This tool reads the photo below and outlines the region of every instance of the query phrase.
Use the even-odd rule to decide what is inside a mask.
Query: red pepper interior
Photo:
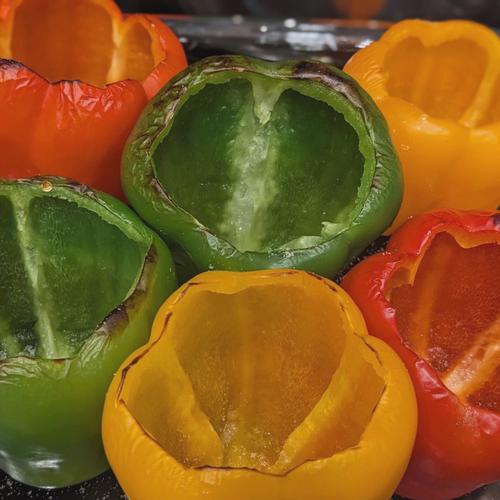
[[[390,298],[391,304],[396,310],[397,325],[406,343],[422,358],[426,359],[438,373],[443,383],[466,403],[489,409],[500,413],[500,244],[495,242],[479,244],[469,248],[462,247],[454,237],[447,233],[440,233],[434,239],[420,260],[416,262],[417,270],[405,268],[393,276]],[[414,275],[413,283],[411,278],[401,281],[406,272],[407,277]]]
[[[148,29],[147,23],[139,22],[140,17],[131,18],[130,22],[123,22],[115,11],[110,11],[106,2],[94,2],[86,0],[24,0],[16,7],[11,16],[0,25],[0,58],[12,59],[21,62],[50,81],[69,80],[79,80],[99,86],[125,79],[143,80],[154,68],[161,57],[154,48],[157,35],[153,30]]]

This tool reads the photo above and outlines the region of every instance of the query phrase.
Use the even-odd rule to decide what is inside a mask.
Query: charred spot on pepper
[[[109,336],[123,330],[129,322],[129,317],[127,307],[124,305],[120,305],[108,315],[98,327],[95,331],[95,335],[105,336]]]
[[[175,106],[176,101],[178,101],[185,93],[187,89],[186,85],[179,81],[174,80],[170,85],[167,92],[163,95],[153,100],[150,105],[153,110],[161,111],[165,108],[166,102],[170,106],[172,101],[174,102],[173,106]]]
[[[318,63],[317,63],[310,61],[300,61],[294,66],[292,70],[295,75],[301,75],[305,73],[318,73]]]
[[[26,184],[39,184],[42,191],[49,193],[55,188],[61,188],[68,189],[76,193],[93,199],[94,200],[98,200],[96,192],[90,187],[74,180],[65,177],[49,175],[44,175],[42,176],[35,176],[27,179],[23,179],[19,181]]]
[[[332,66],[317,62],[307,61],[303,61],[294,66],[293,75],[301,79],[316,79],[325,85],[334,89],[345,96],[363,112],[365,119],[368,118],[362,105],[362,101],[359,91],[349,84],[349,79],[344,75],[335,70]]]
[[[149,181],[148,183],[154,190],[156,194],[167,201],[171,202],[173,201],[169,195],[159,182],[154,174],[154,172],[151,172],[148,176]]]
[[[27,67],[18,61],[10,59],[2,58],[0,58],[0,69],[3,70],[23,70]]]
[[[153,245],[152,244],[146,255],[145,260],[146,263],[153,264],[157,261],[158,257],[158,252],[155,246]]]
[[[240,58],[237,56],[225,55],[220,56],[210,57],[203,60],[199,65],[201,72],[209,74],[211,73],[230,70],[236,69],[242,67],[239,62]]]

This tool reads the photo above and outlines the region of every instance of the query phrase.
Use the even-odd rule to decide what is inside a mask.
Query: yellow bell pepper
[[[356,53],[343,69],[356,79],[377,103],[388,122],[392,139],[402,162],[405,185],[403,203],[393,228],[399,226],[407,217],[435,208],[476,209],[496,209],[500,204],[500,38],[491,30],[477,23],[462,21],[431,22],[416,20],[408,20],[395,24],[378,41]]]
[[[117,373],[107,395],[103,418],[103,440],[109,461],[126,494],[133,500],[195,499],[214,500],[353,500],[378,500],[390,498],[405,470],[412,450],[416,429],[416,400],[410,378],[400,359],[383,341],[367,335],[364,319],[350,297],[333,282],[301,271],[277,270],[242,273],[230,272],[210,272],[195,277],[170,297],[157,314],[149,343],[128,358]]]

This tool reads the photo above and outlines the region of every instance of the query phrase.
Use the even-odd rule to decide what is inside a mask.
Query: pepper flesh
[[[328,280],[299,271],[279,270],[243,273],[211,272],[195,277],[172,295],[157,313],[149,344],[132,354],[117,373],[107,395],[103,418],[103,438],[108,459],[123,488],[130,498],[154,500],[169,497],[189,500],[197,498],[237,500],[263,499],[374,499],[389,498],[403,473],[412,448],[416,422],[416,409],[412,386],[399,358],[382,342],[366,335],[363,318],[345,292]]]
[[[500,360],[498,353],[500,334],[500,212],[461,212],[443,211],[421,215],[409,221],[396,232],[388,244],[387,252],[370,257],[356,266],[344,279],[343,284],[365,316],[369,332],[389,343],[403,359],[414,382],[419,409],[419,425],[415,447],[409,467],[398,490],[402,496],[417,499],[438,499],[458,497],[484,484],[500,480],[500,432]]]
[[[70,177],[114,195],[122,196],[119,172],[121,155],[125,141],[144,106],[171,77],[186,67],[186,59],[181,45],[175,36],[159,19],[145,15],[133,15],[123,18],[119,9],[112,0],[0,0],[0,106],[7,119],[0,121],[0,177],[17,178],[49,174]]]
[[[175,286],[175,276],[170,255],[163,242],[143,225],[129,209],[112,198],[57,178],[43,178],[35,180],[0,182],[0,348],[0,468],[19,481],[39,487],[59,487],[77,483],[103,472],[107,467],[100,435],[101,414],[105,392],[115,370],[128,354],[147,340],[153,318],[160,304]]]
[[[349,257],[359,252],[389,225],[400,204],[401,182],[398,161],[388,137],[384,121],[371,100],[353,81],[334,67],[314,62],[270,63],[237,56],[207,58],[192,66],[162,91],[144,113],[130,139],[123,158],[122,177],[127,197],[141,216],[186,254],[197,271],[212,269],[247,270],[278,267],[298,267],[331,276],[337,272]]]
[[[396,228],[410,216],[434,209],[497,209],[500,205],[500,179],[498,161],[500,154],[500,40],[494,31],[475,23],[455,20],[435,23],[417,20],[408,20],[395,24],[377,42],[355,54],[344,68],[374,99],[387,120],[392,139],[401,161],[405,183],[402,207],[392,228]]]

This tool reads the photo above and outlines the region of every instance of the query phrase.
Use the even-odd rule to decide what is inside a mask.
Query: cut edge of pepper
[[[242,65],[239,56],[225,56],[221,58],[208,58],[198,63],[199,68],[196,77],[191,85],[189,92],[183,78],[177,79],[170,85],[170,91],[176,99],[166,111],[167,125],[158,130],[148,145],[147,149],[156,187],[167,202],[188,217],[199,229],[224,242],[238,253],[251,255],[292,254],[308,251],[319,246],[326,245],[349,229],[363,211],[376,175],[378,161],[373,128],[367,124],[368,117],[364,108],[361,95],[348,84],[349,75],[341,75],[327,65],[321,63],[295,62],[282,62],[277,67],[278,72],[282,67],[290,66],[290,73],[280,75],[253,58],[245,58],[252,66]],[[333,234],[322,237],[322,241],[314,245],[297,248],[256,251],[240,251],[224,238],[217,236],[171,198],[166,189],[157,179],[157,168],[154,158],[154,153],[170,132],[174,124],[176,115],[188,99],[201,91],[209,84],[222,84],[234,79],[246,79],[252,84],[252,75],[289,82],[289,85],[282,85],[282,91],[289,89],[307,97],[324,103],[340,113],[356,134],[358,141],[358,149],[363,158],[363,171],[356,193],[355,203],[348,220],[342,224],[342,228],[334,230]],[[314,82],[316,92],[310,89],[310,84],[303,84],[306,79]],[[212,61],[218,64],[214,67],[209,66]],[[186,78],[191,78],[188,72]]]
[[[34,198],[48,196],[74,203],[79,207],[96,215],[108,224],[115,226],[128,238],[137,244],[144,247],[144,256],[142,268],[138,270],[129,290],[118,307],[108,313],[85,340],[73,355],[62,358],[33,357],[22,354],[0,358],[0,376],[8,376],[11,372],[17,372],[16,366],[26,373],[45,372],[50,373],[51,377],[59,378],[69,371],[72,362],[78,362],[83,363],[92,358],[105,347],[111,336],[116,333],[116,327],[121,330],[120,325],[125,325],[128,321],[128,313],[135,308],[148,288],[149,283],[156,265],[157,254],[153,234],[139,226],[128,223],[126,218],[121,218],[109,205],[107,201],[118,202],[105,194],[97,192],[86,186],[63,178],[45,176],[28,179],[4,180],[0,183],[0,195],[5,194],[15,207],[18,203],[17,199],[23,198],[23,204],[29,204]],[[30,192],[30,196],[12,194],[19,184],[27,186]],[[96,210],[96,204],[103,209]]]

